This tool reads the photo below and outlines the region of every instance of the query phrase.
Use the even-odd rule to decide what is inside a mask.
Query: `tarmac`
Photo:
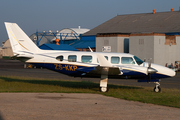
[[[95,94],[77,94],[55,93],[1,93],[0,96],[1,100],[0,101],[0,120],[83,120],[81,119],[88,120],[145,120],[179,120],[180,116],[180,109],[162,106],[156,105],[124,100]]]
[[[124,100],[116,98],[103,96],[104,95],[93,94],[61,93],[0,93],[0,120],[33,120],[31,119],[40,120],[50,120],[48,119],[57,120],[61,119],[74,120],[84,119],[91,120],[112,120],[116,119],[125,120],[145,120],[143,119],[150,120],[154,119],[159,120],[179,120],[180,116],[180,109],[176,108],[169,107],[156,105]],[[63,75],[66,80],[68,78],[75,79],[70,77],[65,77],[65,75],[43,69],[23,69],[24,64],[14,60],[12,66],[10,60],[3,62],[0,58],[0,76],[5,75],[11,76],[38,77],[43,77],[42,75],[47,78],[47,77],[54,79],[61,78]],[[170,84],[167,81],[167,84],[172,85],[179,83],[179,73],[173,82]],[[89,81],[91,79],[82,79]],[[122,80],[123,84],[126,81]],[[18,63],[20,65],[14,65]],[[131,81],[126,83],[132,83]],[[96,83],[98,81],[95,79]],[[54,74],[58,74],[57,76]],[[78,78],[74,78],[77,80]]]

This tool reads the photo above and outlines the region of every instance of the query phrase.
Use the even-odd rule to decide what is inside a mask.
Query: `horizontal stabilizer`
[[[34,56],[33,55],[21,54],[20,55],[16,55],[16,57],[20,57],[27,58],[34,58]]]

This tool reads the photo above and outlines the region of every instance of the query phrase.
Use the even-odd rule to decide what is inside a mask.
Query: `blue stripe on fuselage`
[[[88,71],[92,69],[94,68],[95,71],[95,67],[90,67],[92,68],[85,66],[81,66],[69,64],[65,64],[51,63],[31,63],[34,64],[36,66],[44,67],[45,68],[58,72],[71,76],[74,76],[81,77],[81,76],[84,70],[84,73],[89,72],[91,71]],[[146,79],[149,77],[146,74],[136,71],[125,69],[123,69],[123,75],[121,76],[128,76],[128,78],[133,79]],[[151,74],[151,79],[157,79],[170,77],[162,74],[154,73],[155,74]],[[109,76],[109,78],[116,78],[116,76],[117,76],[118,79],[121,75],[115,75],[115,76]],[[98,75],[93,74],[92,75],[93,78],[93,75],[96,76]],[[82,69],[82,71],[79,70]],[[85,75],[84,77],[86,77]]]
[[[51,63],[31,63],[34,64],[36,66],[44,67],[45,68],[55,71],[68,75],[73,76],[79,76],[82,74],[75,70],[82,67],[83,67],[85,66],[80,66],[68,64],[61,64],[53,63],[55,64]]]

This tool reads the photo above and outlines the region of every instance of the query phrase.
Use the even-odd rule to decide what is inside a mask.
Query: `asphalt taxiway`
[[[123,120],[155,120],[179,120],[180,116],[180,109],[156,105],[124,100],[119,99],[96,94],[77,94],[55,93],[0,93],[0,120],[83,120]]]

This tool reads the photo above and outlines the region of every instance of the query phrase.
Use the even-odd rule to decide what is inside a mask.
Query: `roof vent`
[[[173,8],[171,8],[171,12],[173,12]]]
[[[153,14],[155,14],[155,9],[153,9]]]

